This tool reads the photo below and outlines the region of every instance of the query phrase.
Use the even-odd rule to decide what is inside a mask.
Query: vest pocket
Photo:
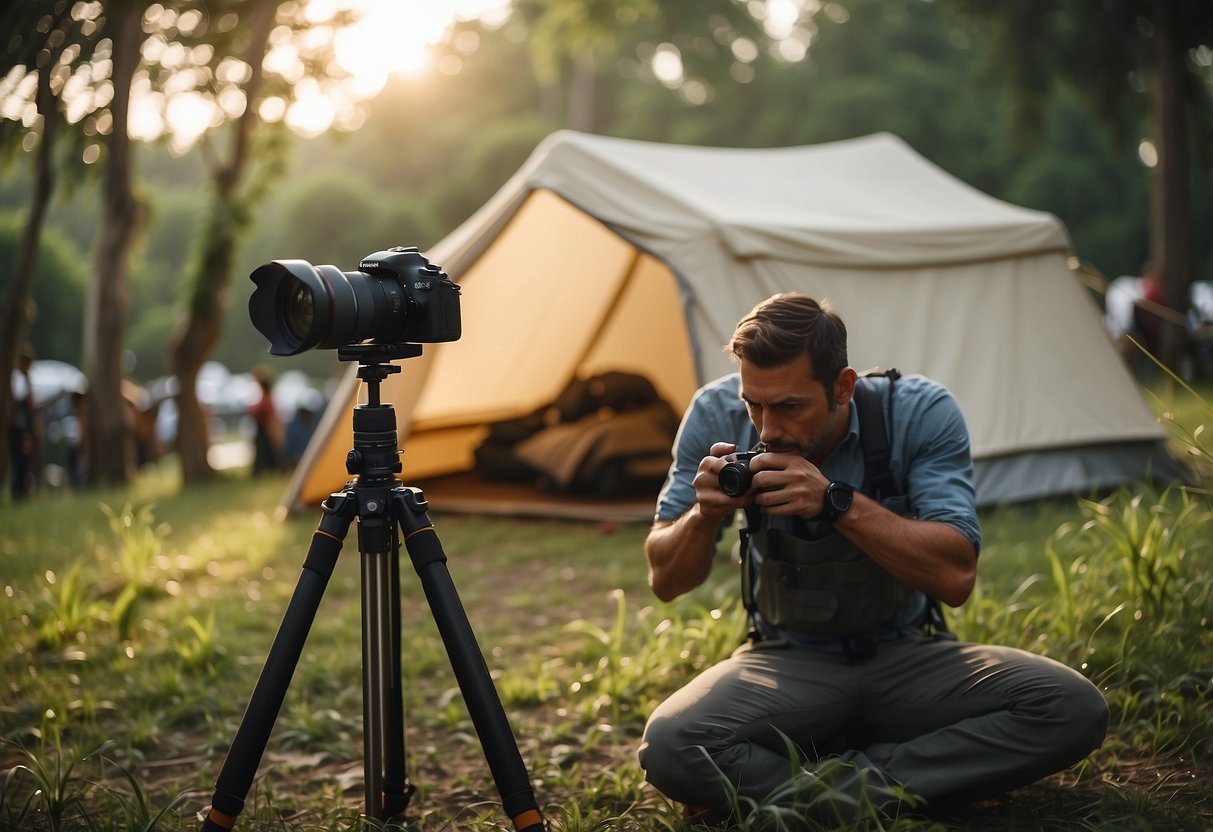
[[[820,552],[785,551],[780,559],[765,558],[761,561],[756,597],[758,609],[764,620],[776,627],[811,634],[836,635],[858,635],[872,632],[891,621],[912,594],[865,554],[852,546],[848,557],[835,548],[834,555],[844,555],[842,559],[822,561]],[[807,542],[797,541],[800,545],[785,548],[798,550]],[[807,544],[810,549],[828,541]]]

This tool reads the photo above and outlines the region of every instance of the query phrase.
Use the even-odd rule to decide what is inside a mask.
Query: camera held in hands
[[[412,342],[429,343],[456,341],[461,337],[459,287],[436,265],[429,262],[416,247],[396,247],[366,256],[359,264],[358,271],[344,272],[331,265],[313,266],[304,260],[276,260],[256,268],[249,277],[257,285],[248,304],[253,325],[269,340],[271,355],[294,355],[313,348],[332,349],[367,341],[376,344],[392,345]]]
[[[727,462],[718,475],[718,485],[720,490],[730,497],[739,497],[745,494],[751,487],[753,475],[749,467],[749,461],[762,452],[759,448],[752,451],[738,452],[722,457]]]

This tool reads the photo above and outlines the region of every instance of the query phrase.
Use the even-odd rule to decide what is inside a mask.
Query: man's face
[[[848,404],[850,398],[849,391],[839,388],[843,385],[842,378],[829,389],[812,376],[811,362],[806,354],[790,362],[771,369],[760,368],[743,359],[740,363],[741,397],[747,407],[749,416],[768,451],[796,454],[819,463],[844,436],[849,425],[849,408],[836,406]]]

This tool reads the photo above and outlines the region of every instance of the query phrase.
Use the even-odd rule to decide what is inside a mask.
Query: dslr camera
[[[745,494],[751,487],[753,475],[749,466],[749,461],[763,451],[758,449],[748,451],[732,453],[722,458],[727,462],[718,474],[718,486],[721,491],[730,497],[736,498]]]
[[[455,341],[461,337],[459,286],[415,248],[398,246],[363,257],[356,271],[344,272],[331,265],[313,266],[304,260],[276,260],[256,268],[249,277],[256,286],[248,304],[253,325],[270,341],[270,354],[282,356],[297,354],[312,348],[333,349],[367,341],[373,344],[392,345],[411,342],[430,343]]]

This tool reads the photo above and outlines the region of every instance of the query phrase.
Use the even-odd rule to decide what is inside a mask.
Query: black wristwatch
[[[815,521],[833,523],[852,506],[854,487],[842,481],[831,481],[824,492],[822,512],[815,519]]]

